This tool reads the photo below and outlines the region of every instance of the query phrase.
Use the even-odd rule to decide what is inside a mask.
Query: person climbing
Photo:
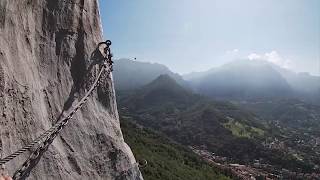
[[[90,71],[92,67],[96,65],[96,64],[100,64],[106,66],[108,66],[108,62],[110,66],[111,65],[113,64],[113,61],[111,61],[112,53],[111,55],[110,50],[109,48],[111,44],[111,42],[112,41],[108,40],[104,42],[100,42],[97,46],[96,50],[92,53],[90,58],[91,60],[91,62],[88,68],[87,67],[87,71]],[[104,61],[107,59],[109,59],[109,61]]]

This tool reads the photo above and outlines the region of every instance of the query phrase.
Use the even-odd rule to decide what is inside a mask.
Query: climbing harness
[[[112,72],[112,68],[113,64],[111,50],[110,51],[111,41],[107,40],[108,41],[99,43],[97,48],[100,51],[102,60],[100,60],[103,64],[94,82],[83,98],[77,103],[73,110],[68,113],[65,117],[60,120],[48,130],[41,135],[28,145],[20,149],[8,156],[0,160],[0,166],[1,166],[20,155],[27,151],[32,151],[32,152],[28,159],[22,164],[21,168],[17,170],[14,174],[13,179],[16,180],[22,180],[28,177],[31,171],[37,164],[41,158],[43,154],[48,148],[55,138],[67,124],[73,116],[86,102],[93,91],[98,85],[99,80],[103,72],[106,70],[107,77]],[[106,46],[101,49],[101,45],[105,45]]]

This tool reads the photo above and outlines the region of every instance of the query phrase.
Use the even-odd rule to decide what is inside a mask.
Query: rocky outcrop
[[[95,69],[88,76],[86,70],[90,61],[90,54],[95,48],[98,42],[102,41],[101,26],[97,0],[0,0],[0,135],[1,155],[5,156],[26,145],[46,130],[50,128],[59,117],[63,111],[68,111],[83,95],[88,82],[94,79]],[[55,140],[31,174],[29,179],[62,179],[66,180],[79,179],[142,179],[134,157],[130,149],[125,143],[121,133],[112,78],[105,75],[99,86],[82,109],[77,113],[67,126]],[[30,154],[25,154],[7,163],[6,167],[11,175]]]

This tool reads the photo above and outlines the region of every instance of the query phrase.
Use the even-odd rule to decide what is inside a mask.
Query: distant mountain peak
[[[171,71],[170,70],[169,68],[164,65],[156,63],[144,62],[122,58],[122,59],[115,60],[114,71],[115,86],[117,90],[130,90],[137,89],[151,82],[156,79],[159,75],[163,74],[167,74],[169,76],[181,85],[187,84],[186,83],[180,75]]]
[[[163,85],[164,84],[179,86],[175,80],[167,74],[162,74],[160,75],[154,80],[149,84],[158,83],[159,85],[159,83]]]
[[[167,74],[161,74],[154,80],[150,83],[146,85],[143,89],[151,89],[149,88],[156,89],[168,89],[177,91],[186,92],[188,91],[183,87],[177,83],[177,81],[172,78],[172,77]]]
[[[194,94],[177,83],[172,77],[167,74],[161,74],[154,80],[148,84],[142,87],[135,91],[135,93],[126,103],[130,104],[130,102],[137,102],[137,104],[147,104],[151,107],[152,106],[156,106],[160,104],[174,103],[178,102],[184,104],[194,99]]]
[[[218,98],[227,99],[249,99],[259,97],[276,97],[289,96],[291,93],[291,88],[285,79],[281,75],[278,71],[273,68],[271,64],[261,61],[255,61],[246,59],[242,59],[233,61],[224,65],[219,68],[213,69],[201,76],[197,79],[193,79],[191,83],[196,91],[202,94]]]

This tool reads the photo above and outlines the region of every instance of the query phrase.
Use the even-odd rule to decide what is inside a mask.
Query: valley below
[[[320,143],[319,129],[320,111],[319,106],[306,100],[294,97],[274,96],[267,97],[263,96],[247,98],[219,98],[199,93],[175,76],[160,74],[152,81],[145,83],[138,88],[128,89],[121,89],[117,91],[117,96],[120,116],[128,121],[168,139],[173,141],[183,147],[189,149],[199,157],[219,172],[232,179],[320,179]],[[130,146],[135,146],[135,142],[131,142]],[[136,153],[134,147],[132,152]]]

